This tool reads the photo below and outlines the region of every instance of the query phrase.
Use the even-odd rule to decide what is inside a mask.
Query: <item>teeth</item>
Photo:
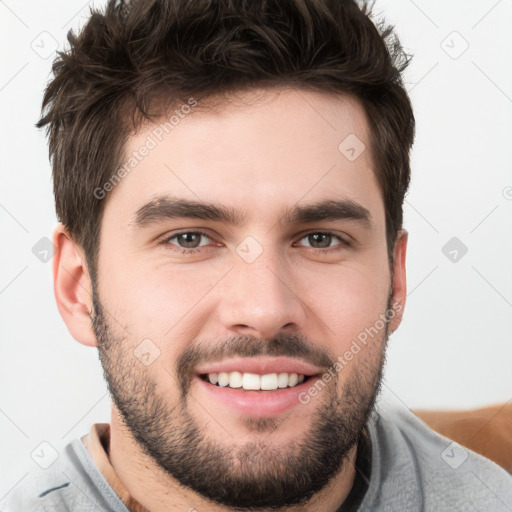
[[[278,376],[278,387],[280,388],[284,388],[288,387],[288,382],[289,378],[287,373],[279,373]]]
[[[242,387],[247,390],[258,390],[260,389],[261,379],[259,375],[258,374],[248,373],[244,373],[243,376],[243,383]]]
[[[229,387],[234,388],[238,388],[242,387],[242,375],[240,372],[234,371],[236,372],[231,372],[229,375]]]
[[[278,388],[278,377],[276,373],[271,374],[261,375],[261,383],[260,388],[263,390],[273,390]]]
[[[221,387],[242,388],[245,390],[274,390],[281,388],[293,387],[304,382],[306,376],[295,373],[274,373],[262,375],[251,373],[242,373],[238,371],[228,372],[212,373],[207,376],[210,383]]]
[[[219,386],[224,387],[228,386],[229,382],[229,374],[225,372],[220,372],[218,375],[218,382]]]

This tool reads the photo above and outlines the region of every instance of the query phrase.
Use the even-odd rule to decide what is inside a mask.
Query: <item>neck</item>
[[[142,450],[120,418],[114,407],[111,424],[109,458],[117,477],[133,499],[140,503],[140,509],[133,512],[143,512],[147,511],[156,512],[207,510],[211,512],[230,512],[234,509],[213,503],[188,488],[183,486],[172,477],[166,473]],[[335,512],[345,500],[353,486],[355,475],[355,465],[357,446],[353,446],[343,463],[341,470],[330,480],[329,484],[311,498],[306,504],[278,509],[284,512],[304,512],[313,510],[317,512]],[[260,508],[259,512],[268,512]]]

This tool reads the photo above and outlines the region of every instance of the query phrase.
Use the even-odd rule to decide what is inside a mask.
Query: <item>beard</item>
[[[339,473],[350,451],[357,442],[373,409],[380,390],[388,335],[387,322],[380,337],[374,339],[350,364],[350,373],[341,391],[338,390],[339,372],[315,399],[314,412],[309,419],[309,427],[300,438],[283,445],[272,443],[272,435],[287,418],[242,418],[246,429],[257,433],[254,440],[237,447],[229,445],[230,436],[214,437],[197,423],[188,406],[197,402],[189,389],[197,364],[234,356],[249,357],[261,355],[299,357],[320,367],[331,368],[336,358],[303,337],[282,333],[267,341],[248,336],[238,336],[216,344],[191,343],[176,360],[174,374],[181,398],[170,404],[167,395],[159,391],[158,383],[147,367],[134,357],[132,343],[125,343],[128,337],[114,330],[93,288],[94,315],[91,319],[98,343],[99,355],[110,394],[125,425],[142,450],[168,475],[208,500],[227,507],[250,510],[277,509],[306,503]]]

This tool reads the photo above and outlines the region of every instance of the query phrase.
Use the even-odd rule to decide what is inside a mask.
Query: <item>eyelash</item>
[[[189,249],[183,248],[175,244],[171,244],[170,241],[184,234],[190,234],[201,235],[213,241],[212,237],[206,232],[199,230],[192,231],[182,231],[166,237],[162,240],[161,244],[168,248],[170,245],[175,246],[170,250],[178,253],[190,255],[195,254],[203,249],[204,246]],[[318,234],[329,235],[339,240],[339,244],[333,247],[323,249],[310,247],[309,248],[315,251],[318,251],[325,254],[342,250],[351,247],[351,243],[339,236],[331,232],[317,231],[312,231],[300,236],[299,241],[311,235]]]

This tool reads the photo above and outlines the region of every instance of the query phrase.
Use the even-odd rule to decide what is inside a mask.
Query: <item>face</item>
[[[173,130],[163,137],[157,125],[147,126],[129,140],[126,149],[127,160],[143,146],[153,146],[109,195],[102,222],[97,282],[95,286],[93,325],[115,410],[137,443],[167,474],[212,501],[238,508],[275,507],[303,503],[332,480],[359,436],[378,392],[388,331],[393,288],[387,256],[384,207],[369,149],[369,132],[362,108],[353,99],[303,91],[267,90],[256,96],[248,93],[211,111],[197,111],[184,116]],[[349,150],[341,143],[349,136]]]

